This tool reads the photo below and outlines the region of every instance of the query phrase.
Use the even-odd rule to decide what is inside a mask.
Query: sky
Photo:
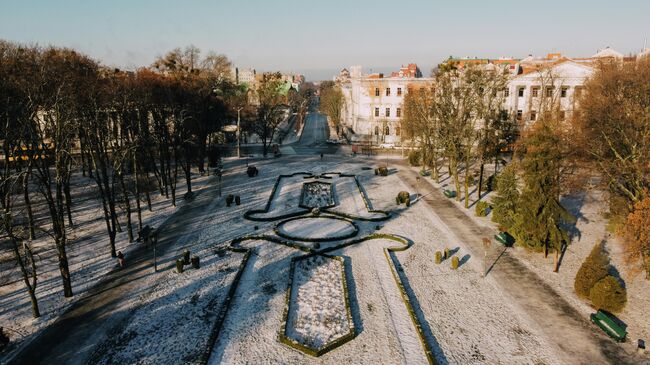
[[[23,43],[72,47],[109,66],[127,69],[150,65],[155,59],[173,48],[195,45],[205,53],[209,51],[225,54],[239,67],[252,67],[262,71],[278,71],[304,73],[309,80],[329,79],[343,67],[362,64],[364,72],[387,72],[407,63],[416,62],[426,75],[431,68],[451,55],[457,57],[491,57],[512,56],[518,58],[555,52],[577,57],[593,55],[597,50],[609,46],[624,54],[639,52],[650,35],[650,0],[466,0],[462,1],[414,0],[404,2],[377,0],[173,0],[0,0],[0,39]]]

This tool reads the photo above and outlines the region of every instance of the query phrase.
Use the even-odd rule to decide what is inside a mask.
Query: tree
[[[334,83],[330,81],[321,83],[320,88],[320,112],[326,114],[339,132],[340,129],[341,121],[341,113],[344,103],[343,94],[340,88]]]
[[[615,202],[619,196],[624,199],[624,209],[611,212],[619,215],[618,221],[623,222],[628,213],[633,210],[633,205],[643,199],[650,187],[650,112],[650,58],[645,57],[634,63],[603,63],[594,76],[587,84],[584,96],[579,102],[578,116],[573,119],[576,145],[583,153],[585,158],[592,163],[603,176],[611,192],[611,202]]]
[[[551,127],[551,123],[547,120],[539,120],[532,128],[524,141],[525,152],[522,163],[524,185],[520,197],[514,224],[511,232],[520,245],[535,251],[543,251],[546,257],[549,252],[555,252],[555,272],[559,271],[559,254],[570,242],[565,225],[575,222],[575,218],[562,206],[559,200],[560,194],[560,172],[562,160],[562,154],[557,147],[560,143],[560,139]]]
[[[590,291],[590,299],[594,307],[600,310],[604,310],[613,313],[619,313],[625,306],[627,302],[627,295],[625,287],[620,283],[618,279],[608,274],[607,276],[595,284],[593,288]]]
[[[498,177],[496,181],[496,190],[497,194],[492,200],[493,209],[492,216],[492,220],[507,230],[514,226],[517,213],[517,206],[519,202],[519,192],[517,186],[516,164],[512,163],[506,167]]]
[[[591,291],[595,284],[607,276],[609,271],[609,259],[603,248],[603,243],[597,243],[592,249],[589,255],[582,264],[576,275],[574,283],[574,289],[577,295],[585,299],[588,299]]]
[[[634,210],[627,216],[626,223],[619,229],[619,233],[622,235],[628,264],[634,268],[646,270],[646,279],[650,280],[650,197],[646,197],[638,202],[634,206]]]
[[[281,79],[281,73],[268,73],[264,74],[261,82],[256,91],[258,104],[257,109],[257,118],[252,124],[253,131],[262,139],[263,147],[263,154],[266,156],[268,152],[268,145],[272,142],[279,125],[284,120],[286,104],[286,99],[284,91],[285,82]]]

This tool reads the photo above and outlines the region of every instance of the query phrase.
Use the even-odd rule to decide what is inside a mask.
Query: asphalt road
[[[310,112],[306,116],[302,134],[299,140],[292,144],[288,145],[297,155],[332,154],[336,153],[339,149],[338,145],[329,144],[326,142],[329,138],[329,130],[326,116],[317,112]]]

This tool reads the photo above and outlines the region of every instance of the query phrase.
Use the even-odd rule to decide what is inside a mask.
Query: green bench
[[[512,236],[506,232],[501,232],[493,237],[495,238],[495,239],[506,247],[510,247],[514,244],[515,240],[513,236]]]
[[[456,196],[456,191],[444,189],[443,194],[448,198],[455,198]]]
[[[591,321],[597,325],[609,336],[618,342],[624,342],[626,338],[627,333],[626,328],[620,325],[615,321],[606,313],[600,310],[597,311],[597,312],[590,315]]]

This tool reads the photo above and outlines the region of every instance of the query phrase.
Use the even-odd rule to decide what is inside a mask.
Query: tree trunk
[[[481,160],[480,165],[480,169],[478,187],[478,200],[480,201],[482,197],[481,197],[483,181],[484,173],[484,164],[483,160]]]
[[[141,230],[142,228],[142,221],[141,208],[140,197],[141,199],[139,184],[139,174],[137,162],[137,157],[136,159],[134,155],[133,162],[133,168],[135,180],[134,182],[135,194],[136,207],[137,213],[138,225],[138,229]]]
[[[471,171],[469,164],[470,164],[469,157],[466,157],[465,164],[465,176],[464,187],[465,203],[464,205],[467,210],[469,207],[469,202],[470,198],[469,191],[469,178]]]
[[[120,187],[122,192],[123,202],[126,211],[127,227],[127,235],[130,243],[134,241],[133,230],[131,218],[131,210],[130,201],[124,180],[123,174],[121,172],[118,177],[120,183]]]
[[[19,247],[16,239],[12,234],[10,238],[13,245],[13,250],[15,258],[19,265],[23,279],[29,295],[31,303],[33,317],[36,318],[40,317],[40,312],[37,298],[35,294],[37,279],[36,269],[32,249],[26,245],[25,247],[26,255],[25,259],[21,256]],[[32,282],[30,283],[29,273],[26,268],[25,261],[31,262],[32,272]]]
[[[70,189],[69,177],[65,179],[64,183],[64,187],[65,205],[68,221],[70,227],[74,227],[73,221],[72,218],[71,209],[72,201]]]
[[[29,184],[30,168],[24,176],[23,180],[24,200],[26,208],[28,218],[29,232],[29,239],[31,240],[35,239],[35,225],[33,212],[31,202],[29,195]]]

